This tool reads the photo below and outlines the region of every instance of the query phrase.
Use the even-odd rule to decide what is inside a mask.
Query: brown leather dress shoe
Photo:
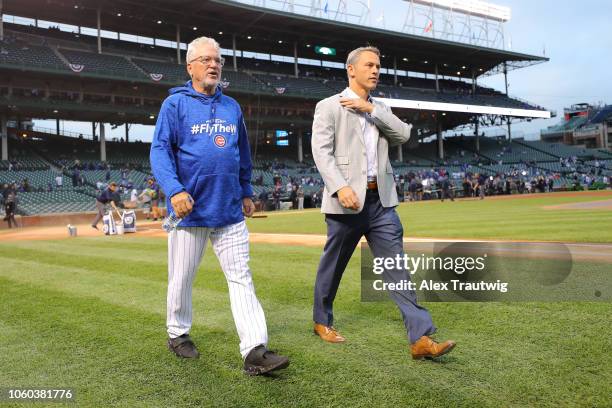
[[[318,335],[322,340],[332,343],[341,343],[346,341],[345,338],[338,333],[335,328],[316,323],[314,326],[314,333]]]
[[[451,351],[456,345],[455,341],[450,340],[440,343],[435,342],[434,340],[427,336],[422,336],[419,340],[411,345],[411,350],[412,358],[416,360],[429,359],[441,356]]]

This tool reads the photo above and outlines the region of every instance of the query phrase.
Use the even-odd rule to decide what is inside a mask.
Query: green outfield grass
[[[545,206],[612,199],[612,192],[608,195],[595,197],[584,193],[569,197],[558,194],[539,195],[512,199],[458,200],[454,202],[427,201],[401,204],[397,209],[403,223],[405,237],[434,237],[519,240],[537,240],[575,242],[593,242],[608,243],[612,242],[612,210],[546,210]],[[249,220],[249,231],[277,233],[281,232],[325,234],[325,225],[323,215],[317,210],[305,210],[299,218],[287,212],[277,213],[267,213],[268,217]]]
[[[596,303],[428,303],[442,338],[454,338],[460,345],[440,362],[415,362],[410,359],[401,317],[392,303],[360,303],[359,254],[355,254],[344,277],[336,303],[337,325],[349,339],[344,345],[325,344],[311,334],[311,304],[314,279],[320,248],[261,244],[252,244],[251,261],[257,291],[267,316],[272,348],[291,357],[291,367],[271,378],[242,375],[238,341],[231,315],[225,280],[209,247],[194,286],[194,326],[191,333],[203,355],[198,361],[179,360],[165,349],[166,246],[164,239],[123,236],[28,242],[0,243],[0,387],[74,387],[78,406],[225,407],[312,406],[365,407],[443,407],[610,406],[611,360],[610,304]],[[465,222],[490,202],[479,203],[433,204],[431,211],[421,204],[402,207],[408,234],[430,235],[425,221],[414,218],[416,209],[436,214],[436,208]],[[322,232],[320,215],[312,213],[308,232]],[[287,226],[292,217],[278,216],[267,219]],[[303,231],[306,227],[295,218],[291,229]],[[541,238],[559,239],[565,224],[557,226],[558,234]],[[440,221],[435,221],[437,234],[444,230]],[[497,215],[501,217],[513,208],[508,206]],[[605,233],[592,235],[604,241]]]

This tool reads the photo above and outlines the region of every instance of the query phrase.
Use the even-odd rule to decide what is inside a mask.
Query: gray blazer
[[[356,214],[362,211],[366,194],[367,178],[367,156],[358,113],[341,105],[339,101],[340,93],[320,101],[316,106],[313,123],[311,144],[314,161],[325,184],[321,212],[329,214]],[[373,100],[375,107],[371,115],[380,135],[377,146],[378,172],[377,180],[380,199],[383,207],[392,207],[398,205],[398,199],[388,152],[390,146],[396,146],[409,141],[412,125],[403,122],[393,114],[388,106],[381,102]],[[356,211],[342,207],[336,195],[339,188],[349,185],[359,197],[360,208]]]

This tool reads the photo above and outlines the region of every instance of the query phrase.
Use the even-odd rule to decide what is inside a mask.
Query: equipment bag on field
[[[113,213],[109,211],[106,215],[103,216],[103,230],[105,235],[116,235],[117,231],[114,219],[112,214]]]
[[[122,218],[124,230],[125,233],[135,233],[136,231],[136,216],[134,211],[133,210],[129,210],[127,211],[123,211],[121,218]]]

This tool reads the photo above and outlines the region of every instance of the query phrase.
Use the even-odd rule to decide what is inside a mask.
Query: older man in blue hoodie
[[[219,45],[213,38],[201,37],[190,43],[187,52],[187,69],[192,81],[170,91],[170,96],[163,102],[157,121],[150,157],[153,173],[167,196],[171,210],[183,219],[177,228],[170,232],[168,240],[169,262],[169,279],[167,299],[167,314],[168,348],[178,356],[188,358],[198,357],[199,353],[189,335],[192,322],[192,284],[209,238],[227,280],[230,295],[231,309],[240,340],[240,351],[244,361],[244,369],[247,374],[256,375],[287,367],[290,360],[267,349],[268,336],[264,313],[256,296],[249,265],[249,238],[244,216],[251,217],[255,208],[251,198],[253,194],[250,182],[252,167],[245,123],[239,104],[233,99],[223,94],[219,85],[223,63]]]

